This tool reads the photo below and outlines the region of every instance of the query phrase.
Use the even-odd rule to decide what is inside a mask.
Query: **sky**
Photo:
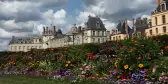
[[[155,0],[0,0],[0,51],[2,51],[7,50],[9,41],[11,40],[12,36],[21,37],[25,37],[29,35],[39,35],[41,34],[43,30],[43,26],[48,26],[55,25],[57,29],[61,29],[63,33],[65,33],[70,30],[73,24],[77,24],[77,26],[84,26],[84,24],[87,20],[89,15],[94,16],[99,16],[105,25],[106,29],[110,31],[112,29],[114,29],[119,21],[127,19],[130,26],[132,25],[131,22],[133,18],[135,18],[142,17],[142,18],[151,16],[151,12],[156,8],[156,5]]]

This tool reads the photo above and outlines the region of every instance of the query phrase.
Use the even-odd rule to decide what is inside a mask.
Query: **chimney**
[[[47,26],[46,28],[46,32],[48,35],[48,31],[49,31]]]
[[[134,17],[132,21],[133,23],[133,28],[135,34],[136,30],[135,20]]]
[[[156,0],[156,4],[158,7],[161,1],[160,0]]]
[[[56,26],[53,26],[53,33],[57,32],[56,31]]]
[[[45,27],[43,25],[43,33],[45,33]]]
[[[78,32],[81,32],[82,30],[80,25],[78,28]]]
[[[127,35],[128,33],[128,28],[127,19],[125,19],[125,29]]]

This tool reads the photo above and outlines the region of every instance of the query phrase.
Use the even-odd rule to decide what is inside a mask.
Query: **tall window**
[[[150,35],[152,35],[152,30],[150,30]]]
[[[118,37],[116,35],[116,40],[118,40]]]
[[[29,46],[27,46],[27,50],[29,50]]]
[[[98,38],[98,43],[100,43],[100,38]]]
[[[156,28],[156,34],[158,34],[158,28]]]
[[[166,33],[166,27],[163,27],[163,33]]]
[[[104,38],[102,40],[104,43]]]
[[[165,24],[166,22],[165,15],[163,15],[162,18],[162,23]]]
[[[95,38],[93,38],[93,44],[95,42]]]
[[[100,33],[98,30],[97,34],[99,37],[99,33]]]
[[[113,37],[113,40],[115,40],[115,37]]]
[[[102,36],[104,36],[104,31],[102,31]]]
[[[25,50],[25,46],[23,46],[23,50]]]
[[[93,36],[95,36],[95,31],[93,31]]]
[[[157,26],[157,17],[155,17],[155,23]]]

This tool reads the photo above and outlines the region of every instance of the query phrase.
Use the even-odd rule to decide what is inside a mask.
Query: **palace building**
[[[145,31],[148,37],[149,36],[154,36],[159,35],[168,34],[168,20],[167,22],[168,18],[168,0],[156,0],[156,4],[157,8],[152,12],[151,21],[151,27],[145,30]]]
[[[42,35],[38,36],[26,37],[15,37],[13,36],[11,41],[10,42],[8,47],[8,51],[15,52],[22,51],[26,52],[33,48],[38,49],[55,48],[67,46],[72,45],[79,45],[85,43],[102,43],[106,41],[107,39],[107,37],[106,32],[109,33],[109,31],[107,31],[103,23],[99,17],[96,17],[88,16],[88,20],[85,24],[85,27],[83,28],[80,26],[77,27],[75,24],[70,30],[70,31],[65,34],[62,34],[62,32],[59,28],[56,32],[56,26],[52,26],[52,28],[50,29],[47,27],[43,27],[43,30]],[[109,35],[108,38],[109,40]]]

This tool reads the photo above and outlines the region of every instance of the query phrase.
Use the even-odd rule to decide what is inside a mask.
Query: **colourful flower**
[[[121,76],[117,76],[118,80],[120,77]]]
[[[65,67],[68,67],[68,64],[65,64]]]
[[[133,52],[133,49],[131,47],[130,52]]]
[[[143,67],[143,64],[141,64],[137,65],[141,68]]]
[[[99,74],[96,74],[96,77],[99,77]]]
[[[72,62],[68,61],[66,63],[70,64]]]
[[[128,65],[124,65],[124,69],[128,69],[129,66]]]
[[[141,60],[141,57],[139,55],[138,60]]]

